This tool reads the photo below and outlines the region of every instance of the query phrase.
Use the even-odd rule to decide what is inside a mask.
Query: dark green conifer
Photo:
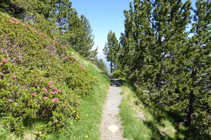
[[[116,68],[118,57],[119,46],[118,41],[114,32],[110,31],[108,34],[107,39],[108,41],[103,49],[104,53],[106,56],[107,61],[110,61],[110,72],[112,73],[114,69],[115,68]]]
[[[94,35],[93,37],[91,26],[89,20],[82,14],[80,17],[80,22],[81,32],[79,34],[79,38],[80,38],[76,48],[74,49],[78,52],[83,56],[89,58],[94,58],[92,57],[96,56],[97,49],[96,49],[92,51],[91,49],[93,48],[94,44]]]

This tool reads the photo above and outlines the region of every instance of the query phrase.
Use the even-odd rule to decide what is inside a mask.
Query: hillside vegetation
[[[129,6],[130,6],[129,10],[124,10],[125,19],[124,22],[124,31],[118,41],[117,40],[114,32],[110,31],[107,37],[108,41],[104,49],[104,52],[107,56],[107,60],[110,61],[111,70],[127,77],[130,81],[136,85],[137,92],[136,94],[142,103],[151,108],[154,108],[155,112],[168,119],[161,111],[168,112],[175,121],[175,125],[184,127],[188,133],[185,134],[185,139],[190,139],[189,133],[191,135],[197,134],[198,138],[196,139],[210,139],[211,133],[211,77],[211,40],[211,3],[206,0],[197,0],[191,3],[189,0],[183,1],[179,0],[175,1],[167,0],[135,0],[130,2]]]
[[[1,129],[2,133],[7,131],[14,132],[18,136],[22,136],[26,126],[31,125],[37,121],[43,122],[38,126],[36,131],[34,132],[37,138],[45,138],[47,133],[56,131],[60,131],[64,126],[73,124],[80,116],[80,108],[81,100],[80,98],[92,92],[93,84],[95,80],[91,73],[87,70],[85,66],[81,64],[79,60],[74,57],[65,47],[54,40],[46,33],[27,24],[18,19],[12,18],[1,14],[0,19],[0,73],[1,77],[0,84],[0,99]],[[66,120],[68,120],[68,125]]]

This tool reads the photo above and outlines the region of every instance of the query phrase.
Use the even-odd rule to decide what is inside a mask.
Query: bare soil
[[[108,91],[108,95],[106,103],[104,105],[104,109],[102,119],[103,117],[100,128],[101,132],[101,139],[104,140],[126,140],[126,139],[122,137],[123,131],[122,124],[120,120],[117,116],[119,114],[119,110],[120,111],[118,106],[120,105],[121,101],[122,95],[120,95],[121,90],[120,86],[121,84],[117,79],[110,77],[111,85]],[[108,129],[109,125],[110,127],[111,125],[115,125],[119,127],[119,129],[114,133],[113,133],[109,130]]]

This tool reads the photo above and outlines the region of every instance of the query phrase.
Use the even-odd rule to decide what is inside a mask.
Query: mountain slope
[[[100,72],[98,68],[89,62],[83,59],[73,51],[67,50],[66,47],[60,44],[54,40],[46,33],[34,28],[18,19],[12,18],[4,14],[0,14],[0,75],[1,73],[0,82],[0,108],[1,118],[0,118],[2,129],[0,130],[2,138],[9,139],[7,133],[13,133],[17,136],[23,136],[32,124],[34,126],[33,132],[29,132],[32,137],[42,138],[45,139],[49,133],[62,131],[67,126],[73,124],[76,120],[80,118],[80,110],[81,98],[93,92],[93,84],[98,78],[93,76],[94,70]],[[91,73],[87,68],[87,67],[91,68]],[[41,121],[43,123],[37,123]]]

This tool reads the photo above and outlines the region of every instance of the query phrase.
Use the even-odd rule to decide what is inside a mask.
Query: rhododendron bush
[[[70,54],[66,53],[66,48],[44,33],[26,24],[22,23],[22,21],[14,18],[0,17],[0,112],[4,117],[4,127],[17,134],[22,136],[24,129],[24,123],[27,120],[43,120],[43,124],[37,128],[37,136],[43,138],[44,138],[48,132],[58,131],[66,125],[66,120],[70,118],[73,122],[80,117],[80,98],[85,95],[89,94],[92,89],[94,80],[90,72],[77,60]]]

